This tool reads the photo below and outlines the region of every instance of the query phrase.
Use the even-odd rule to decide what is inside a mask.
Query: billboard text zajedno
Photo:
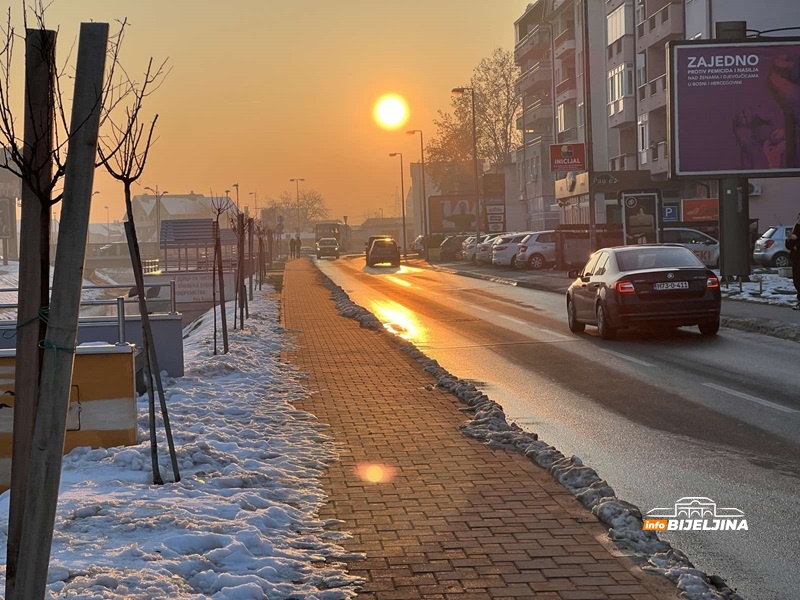
[[[674,176],[800,176],[800,40],[781,39],[770,41],[716,43],[680,42],[670,44],[670,100],[672,167]]]

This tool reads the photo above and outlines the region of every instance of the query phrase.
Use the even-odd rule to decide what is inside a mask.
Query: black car
[[[318,260],[325,256],[333,257],[338,259],[340,255],[338,239],[334,238],[321,238],[317,243],[316,255]]]
[[[698,326],[702,335],[713,336],[719,331],[721,297],[718,277],[688,249],[680,245],[656,244],[607,248],[596,251],[580,271],[570,271],[569,275],[576,278],[567,291],[566,298],[569,327],[573,333],[581,333],[587,324],[596,326],[602,339],[612,339],[618,329],[630,327],[665,327]]]
[[[462,249],[462,242],[469,237],[468,235],[460,234],[447,237],[440,243],[440,260],[445,261],[452,260],[456,260],[459,256]]]
[[[400,265],[400,249],[394,239],[390,238],[380,238],[372,241],[371,245],[368,250],[367,257],[367,266],[371,267],[381,263],[388,263],[396,267]]]

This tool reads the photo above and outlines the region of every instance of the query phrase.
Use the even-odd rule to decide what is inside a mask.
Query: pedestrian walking
[[[792,268],[792,276],[797,295],[797,301],[793,307],[794,310],[800,310],[800,214],[798,214],[796,221],[786,241],[786,246],[789,252]]]
[[[295,247],[296,257],[299,258],[301,252],[302,242],[299,232],[296,236]]]
[[[296,254],[296,244],[295,237],[294,239],[293,237],[289,239],[289,256],[290,258],[294,258]]]

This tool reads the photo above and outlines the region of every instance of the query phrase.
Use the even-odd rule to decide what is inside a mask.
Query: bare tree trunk
[[[255,266],[253,249],[254,245],[254,228],[255,224],[253,218],[248,218],[248,255],[249,277],[249,300],[252,301],[254,297],[254,283],[253,279],[255,275]]]
[[[211,263],[212,285],[212,300],[213,318],[214,332],[213,337],[214,355],[218,354],[217,334],[216,287],[216,272],[215,274],[217,254],[216,253],[216,240],[218,236],[218,226],[215,222],[214,227],[214,240],[215,240],[213,253],[213,257]],[[207,251],[205,255],[209,255]]]
[[[223,339],[223,351],[225,355],[229,352],[229,345],[227,325],[227,319],[225,299],[224,278],[224,273],[221,246],[221,241],[219,233],[219,226],[217,226],[217,235],[215,243],[217,259],[217,267],[219,279],[220,291],[220,298],[221,316]]]
[[[96,155],[106,53],[109,26],[105,23],[83,23],[81,27],[65,182],[63,208],[64,235],[60,236],[55,269],[53,299],[45,338],[41,343],[46,351],[42,363],[42,372],[28,477],[28,495],[22,530],[15,597],[35,600],[44,598],[59,488],[79,315],[84,262]]]
[[[20,256],[15,373],[15,396],[13,422],[13,441],[7,551],[6,594],[9,599],[14,597],[23,518],[27,505],[27,484],[30,462],[31,441],[33,436],[43,352],[38,343],[45,338],[46,326],[44,319],[49,302],[50,209],[27,183],[23,180],[20,244]],[[48,189],[53,170],[53,138],[55,51],[56,31],[29,28],[26,32],[26,76],[23,162],[38,171],[38,190]]]

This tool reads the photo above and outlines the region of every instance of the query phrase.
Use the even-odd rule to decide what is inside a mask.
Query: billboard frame
[[[667,139],[669,159],[669,179],[677,180],[740,178],[761,178],[800,177],[800,166],[791,170],[787,169],[755,170],[739,170],[707,171],[687,173],[678,173],[678,167],[677,100],[676,71],[675,49],[688,46],[703,47],[709,47],[738,48],[750,46],[781,45],[795,45],[800,46],[800,36],[784,37],[752,38],[737,40],[714,39],[698,40],[672,40],[667,43],[666,50],[667,120]]]

